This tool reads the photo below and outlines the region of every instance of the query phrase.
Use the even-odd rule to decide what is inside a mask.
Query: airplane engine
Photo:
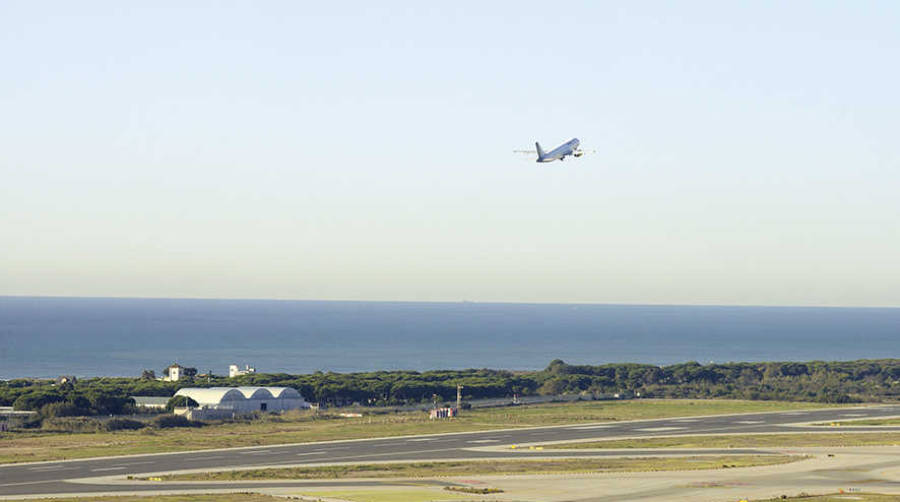
[[[573,152],[573,156],[577,158],[578,157],[580,157],[584,155],[584,152],[581,150],[576,150]]]

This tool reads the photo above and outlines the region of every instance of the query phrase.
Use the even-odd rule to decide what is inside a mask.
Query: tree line
[[[464,399],[496,398],[532,395],[582,394],[596,397],[631,396],[670,398],[716,398],[834,402],[851,402],[893,400],[900,396],[900,359],[882,359],[839,362],[780,362],[701,364],[692,362],[661,366],[646,364],[620,363],[597,365],[571,365],[556,359],[541,371],[516,371],[481,369],[425,371],[387,371],[348,373],[319,372],[299,375],[254,373],[233,378],[218,376],[195,377],[173,382],[144,378],[90,378],[59,384],[49,380],[21,379],[0,382],[0,404],[22,410],[40,410],[45,407],[56,416],[120,414],[131,412],[133,403],[129,396],[172,396],[181,387],[241,386],[283,386],[295,388],[309,401],[330,405],[360,404],[370,406],[411,404],[455,400],[457,385],[462,385]]]

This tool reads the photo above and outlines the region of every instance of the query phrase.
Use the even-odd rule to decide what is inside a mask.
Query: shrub
[[[10,430],[15,429],[32,429],[41,428],[43,420],[39,415],[31,415],[24,417],[10,417],[8,422]]]
[[[104,430],[104,425],[98,420],[92,418],[80,417],[51,417],[45,418],[42,422],[42,428],[46,430],[61,432],[74,432],[78,433],[99,432]]]
[[[145,427],[148,425],[141,421],[122,418],[114,418],[105,422],[105,427],[107,431],[128,430],[137,430]]]
[[[173,396],[167,403],[165,409],[171,413],[177,407],[196,407],[200,405],[194,400],[186,396],[182,396]]]
[[[66,417],[87,416],[91,414],[91,409],[81,407],[74,403],[68,402],[55,402],[44,405],[40,408],[39,413],[42,417],[48,418],[57,417]]]
[[[102,391],[88,393],[86,397],[89,401],[91,406],[98,414],[105,415],[110,415],[128,413],[132,411],[134,403],[133,399],[125,396]]]
[[[37,411],[47,404],[64,401],[65,397],[54,391],[36,391],[31,393],[20,395],[13,403],[13,408],[16,410]]]
[[[156,416],[151,422],[152,425],[158,428],[192,427],[202,427],[202,423],[198,421],[192,421],[181,415],[167,415]]]

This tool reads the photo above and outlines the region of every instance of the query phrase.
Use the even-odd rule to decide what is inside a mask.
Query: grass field
[[[284,500],[283,498],[253,493],[236,493],[232,494],[210,494],[188,495],[163,495],[141,496],[136,495],[120,496],[81,497],[51,498],[46,498],[36,499],[42,502],[150,502],[271,502],[279,502]]]
[[[841,426],[895,426],[900,425],[900,418],[890,418],[886,419],[867,419],[847,421],[842,421],[830,423],[820,423],[814,425],[831,426],[834,424]]]
[[[493,475],[616,472],[636,472],[710,469],[782,464],[800,460],[807,457],[780,455],[727,455],[717,456],[663,457],[539,460],[445,461],[383,464],[369,464],[259,469],[168,475],[163,477],[163,481],[218,481],[288,479],[402,478],[418,478],[469,475]]]
[[[430,502],[452,500],[467,500],[476,501],[493,500],[493,498],[483,495],[470,495],[434,489],[406,488],[407,489],[363,490],[329,491],[306,493],[307,497],[319,497],[344,500],[355,502]]]
[[[549,445],[544,445],[544,449],[590,449],[594,448],[607,449],[630,448],[733,448],[756,447],[812,447],[821,446],[826,447],[857,446],[900,445],[900,433],[828,433],[759,434],[731,435],[689,436],[636,439],[610,440]]]
[[[339,418],[334,414],[315,414],[311,412],[295,412],[251,422],[225,423],[190,429],[145,429],[137,431],[90,433],[59,433],[47,431],[0,433],[0,463],[71,459],[94,457],[306,442],[486,430],[508,428],[639,419],[805,409],[827,407],[821,403],[721,400],[633,400],[629,401],[600,401],[547,404],[472,410],[453,420],[430,421],[424,412],[374,414],[362,408],[362,418]]]
[[[806,496],[790,497],[786,499],[779,498],[775,499],[753,499],[752,502],[780,502],[784,500],[792,501],[815,502],[845,502],[849,501],[860,502],[900,502],[900,495],[869,494],[854,492],[855,493],[833,494],[814,496]]]

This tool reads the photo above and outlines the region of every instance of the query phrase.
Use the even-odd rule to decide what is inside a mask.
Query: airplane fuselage
[[[555,160],[564,160],[566,156],[580,157],[583,153],[579,148],[581,142],[576,138],[573,139],[548,152],[544,152],[538,142],[536,144],[538,155],[536,162],[541,163],[551,162]]]

